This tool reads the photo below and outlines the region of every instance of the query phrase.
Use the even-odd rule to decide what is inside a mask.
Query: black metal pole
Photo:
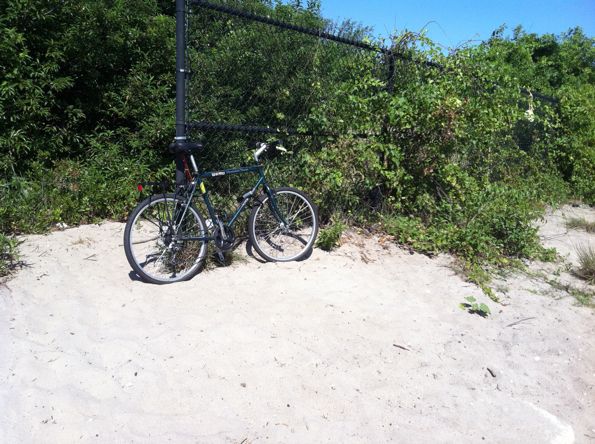
[[[176,0],[176,134],[175,138],[177,143],[186,141],[186,111],[185,107],[186,103],[186,5],[186,0]],[[179,186],[186,183],[182,158],[184,156],[176,155],[176,185]]]

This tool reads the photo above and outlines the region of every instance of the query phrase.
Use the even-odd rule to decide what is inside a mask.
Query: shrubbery
[[[134,201],[135,182],[143,177],[171,173],[171,167],[163,149],[173,137],[174,105],[172,101],[175,80],[170,72],[175,60],[175,19],[163,13],[156,2],[142,0],[119,2],[25,0],[8,2],[6,9],[0,12],[0,182],[0,232],[39,232],[58,222],[73,224],[108,218],[122,219]]]
[[[312,97],[323,97],[300,120],[300,130],[346,134],[331,138],[288,138],[294,155],[273,167],[273,176],[280,182],[302,187],[315,197],[325,223],[333,216],[356,223],[379,223],[400,242],[424,251],[451,251],[470,264],[501,263],[505,257],[534,257],[542,254],[533,223],[547,204],[573,197],[595,204],[595,43],[577,28],[561,36],[527,34],[517,28],[509,38],[501,28],[489,41],[445,55],[427,39],[406,33],[394,38],[393,47],[415,59],[431,58],[445,66],[444,71],[401,61],[397,64],[395,91],[390,94],[377,73],[385,68],[374,53],[351,55],[337,50],[319,65],[316,83],[308,75],[294,76],[300,82],[287,86],[277,83],[290,75],[264,79],[267,86],[251,94],[280,93],[279,106],[291,106],[310,86]],[[164,149],[173,137],[174,111],[175,22],[171,3],[152,0],[92,1],[8,0],[0,19],[0,233],[42,232],[55,223],[78,224],[106,218],[123,219],[135,201],[135,183],[141,179],[173,177],[173,166]],[[215,22],[202,43],[210,51],[190,54],[202,73],[207,73],[254,46],[255,31],[223,38],[229,30],[225,22]],[[233,119],[237,112],[233,95],[243,95],[251,86],[242,80],[249,72],[245,70],[227,78],[210,79],[217,90],[229,92],[225,103],[212,96],[199,96],[205,114]],[[250,1],[260,9],[313,27],[323,23],[314,1],[305,10],[297,6],[271,6],[267,1]],[[221,160],[234,163],[246,155],[240,142],[220,136],[216,151],[208,151],[202,159],[204,165],[219,168]],[[302,69],[305,51],[284,57],[285,66],[275,67],[281,74]],[[522,93],[523,89],[559,97],[559,104],[551,104]],[[258,119],[274,111],[256,106],[246,111]],[[264,42],[268,52],[288,53],[287,48]],[[365,37],[365,30],[351,27],[351,36]],[[376,133],[364,140],[346,133]],[[283,120],[284,114],[276,111],[273,118]]]

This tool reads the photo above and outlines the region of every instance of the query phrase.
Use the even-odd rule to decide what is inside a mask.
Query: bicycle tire
[[[190,279],[200,271],[207,255],[207,240],[185,240],[186,237],[208,237],[208,231],[205,221],[196,208],[191,204],[187,211],[183,213],[185,202],[181,197],[173,194],[165,194],[161,196],[152,196],[139,203],[129,216],[124,232],[124,248],[127,259],[134,272],[145,282],[156,284],[164,284],[184,281]]]
[[[317,207],[305,193],[292,187],[282,187],[272,191],[279,211],[288,226],[284,226],[283,222],[279,220],[267,194],[259,196],[259,204],[253,207],[248,222],[248,234],[253,247],[262,258],[271,262],[285,262],[301,260],[311,252],[318,233],[319,225]]]

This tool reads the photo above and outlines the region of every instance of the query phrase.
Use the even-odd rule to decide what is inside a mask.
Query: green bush
[[[363,224],[379,223],[401,243],[426,252],[448,251],[458,256],[477,277],[486,264],[501,264],[512,258],[544,257],[548,254],[539,245],[534,224],[545,206],[573,197],[595,204],[595,41],[576,28],[560,36],[528,34],[518,27],[509,37],[502,27],[488,41],[445,54],[427,38],[406,32],[393,38],[392,47],[411,61],[397,60],[395,89],[389,93],[386,82],[387,60],[377,54],[333,44],[319,45],[318,40],[297,34],[275,40],[281,33],[259,33],[263,25],[246,21],[230,22],[208,13],[198,14],[190,57],[199,79],[190,89],[193,116],[235,122],[257,122],[284,127],[290,110],[302,109],[295,117],[299,132],[339,134],[333,137],[292,136],[286,141],[294,154],[272,165],[273,185],[295,185],[311,194],[319,206],[322,221],[347,220]],[[0,233],[42,232],[60,221],[71,225],[109,218],[122,220],[135,202],[137,181],[173,177],[173,164],[164,149],[173,137],[174,111],[175,22],[171,2],[148,0],[65,0],[6,0],[0,18]],[[208,133],[208,148],[199,159],[204,168],[217,168],[245,161],[245,137]],[[315,27],[325,25],[317,2],[281,4],[252,0],[241,5],[272,16]],[[340,236],[341,224],[335,223],[322,231],[320,245],[331,248]],[[365,28],[347,24],[344,35],[371,40]],[[549,103],[521,91],[537,91],[559,97],[559,103]],[[411,62],[429,58],[445,66],[440,70]],[[238,71],[231,63],[238,58],[251,61]],[[211,189],[227,192],[224,185],[214,182]],[[255,100],[242,108],[247,95]]]
[[[329,225],[324,228],[320,230],[317,240],[316,245],[323,250],[330,251],[334,249],[339,246],[341,236],[344,231],[347,227],[346,224],[340,221],[335,221]]]

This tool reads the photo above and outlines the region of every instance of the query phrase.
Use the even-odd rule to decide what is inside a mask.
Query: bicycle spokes
[[[152,200],[138,212],[130,228],[129,240],[130,250],[133,261],[145,275],[158,282],[164,282],[180,280],[189,273],[194,272],[206,254],[206,248],[207,234],[205,224],[194,208],[177,198],[161,198]]]
[[[316,214],[313,206],[305,196],[296,190],[285,189],[276,192],[258,207],[252,219],[253,241],[260,254],[271,260],[294,260],[304,255],[308,249],[312,246],[317,230]]]

